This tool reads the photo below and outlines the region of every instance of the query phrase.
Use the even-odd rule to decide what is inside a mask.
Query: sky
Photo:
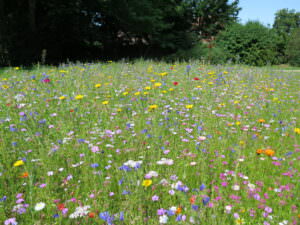
[[[250,20],[258,20],[264,24],[264,25],[268,25],[268,24],[272,27],[274,21],[275,15],[276,12],[281,9],[286,8],[290,9],[294,9],[299,12],[300,10],[300,0],[239,0],[239,6],[243,9],[239,12],[239,16],[242,23],[245,23]]]

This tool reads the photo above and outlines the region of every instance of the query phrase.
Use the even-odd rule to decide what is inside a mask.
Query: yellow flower
[[[148,95],[150,93],[148,92],[143,92],[144,95]]]
[[[242,123],[238,121],[236,123],[237,127],[238,126]]]
[[[174,91],[174,88],[169,88],[169,91]]]
[[[118,108],[117,111],[120,112],[123,110],[120,108]]]
[[[193,105],[186,105],[185,108],[188,109],[192,109],[193,107]]]
[[[140,92],[135,92],[134,95],[136,96],[140,95]]]
[[[17,161],[12,165],[15,167],[21,166],[25,164],[24,163],[23,160],[19,160]]]
[[[158,105],[150,105],[148,108],[148,110],[153,110],[159,107],[158,106]]]
[[[153,79],[149,80],[152,82],[155,82],[155,80]]]
[[[156,87],[160,87],[162,84],[159,82],[158,82],[153,85]]]
[[[98,84],[96,84],[95,87],[98,88],[102,86],[100,83]]]
[[[160,92],[164,94],[168,92],[166,90],[162,90],[162,91]]]
[[[20,67],[16,67],[13,69],[18,70],[20,69]]]
[[[60,96],[59,99],[62,100],[66,99],[66,97],[64,96]]]
[[[104,105],[106,105],[110,102],[108,101],[103,101],[102,104]]]
[[[294,128],[294,132],[298,134],[300,134],[300,128]]]
[[[201,88],[203,87],[199,85],[197,86],[195,87],[197,88]]]
[[[244,224],[245,223],[244,219],[240,218],[239,218],[235,220],[235,223],[238,225]]]
[[[122,93],[124,96],[128,95],[128,92],[124,92]]]
[[[165,76],[169,73],[166,72],[162,72],[164,73],[159,73],[160,76]]]
[[[152,73],[153,71],[153,66],[152,65],[148,67],[147,70],[148,73]]]
[[[76,101],[77,100],[79,100],[83,99],[84,96],[82,95],[79,95],[75,96]]]
[[[8,89],[10,87],[7,85],[2,85],[3,90],[4,89]]]
[[[147,90],[150,90],[151,88],[152,87],[148,86],[143,89]]]
[[[144,180],[142,183],[142,186],[147,187],[151,185],[152,184],[152,180],[146,179],[148,180]]]

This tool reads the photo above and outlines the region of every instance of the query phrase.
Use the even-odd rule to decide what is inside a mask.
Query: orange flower
[[[265,123],[265,120],[263,119],[259,119],[258,122],[261,123]]]
[[[25,172],[21,174],[20,177],[21,178],[27,178],[29,176],[28,172]]]
[[[271,149],[267,149],[263,152],[268,156],[273,156],[275,153],[276,152]]]
[[[94,212],[90,212],[88,215],[89,218],[94,218],[96,214]]]
[[[182,208],[178,207],[176,211],[176,214],[180,214],[182,212]]]
[[[257,149],[256,151],[257,155],[259,155],[265,152],[264,151],[263,149]]]

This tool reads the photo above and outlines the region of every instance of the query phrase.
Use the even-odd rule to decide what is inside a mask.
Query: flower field
[[[273,71],[269,69],[238,66],[206,66],[198,62],[170,64],[147,61],[138,61],[134,63],[118,63],[78,64],[55,67],[40,67],[30,70],[15,67],[3,70],[0,76],[0,224],[117,224],[196,224],[219,225],[241,224],[266,225],[300,224],[300,73]]]

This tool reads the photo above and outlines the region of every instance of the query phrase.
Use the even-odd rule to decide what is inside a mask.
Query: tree
[[[251,21],[243,25],[238,23],[228,27],[225,31],[221,32],[217,39],[217,47],[223,48],[227,55],[227,59],[237,63],[242,63],[250,65],[261,66],[268,64],[268,63],[273,64],[277,63],[277,47],[278,37],[274,31],[266,27],[258,22]]]
[[[294,29],[289,40],[287,44],[287,48],[286,53],[290,64],[294,66],[300,66],[300,28],[296,28],[298,29]]]
[[[235,0],[231,1],[227,0],[207,0],[203,1],[195,0],[188,0],[189,4],[193,7],[193,29],[199,34],[201,38],[208,38],[215,35],[219,33],[219,31],[224,30],[226,25],[230,24],[237,21],[238,15],[241,8],[238,8],[239,0]]]
[[[280,40],[278,43],[278,59],[279,57],[281,63],[287,63],[288,59],[287,54],[286,56],[287,49],[287,45],[294,29],[299,28],[300,28],[300,12],[296,12],[295,10],[284,9],[278,10],[275,15],[275,20],[273,25],[273,29],[276,31],[280,38]]]

